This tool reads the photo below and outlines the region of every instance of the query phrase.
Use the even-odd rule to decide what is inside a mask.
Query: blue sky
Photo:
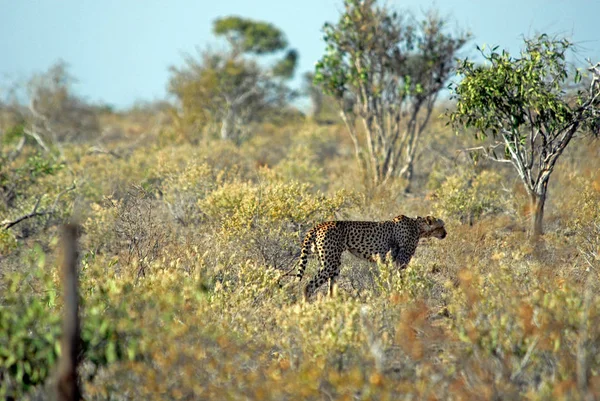
[[[42,72],[59,59],[65,60],[70,66],[70,71],[79,81],[75,88],[78,94],[90,101],[107,103],[119,107],[126,107],[139,100],[152,100],[165,98],[170,65],[181,65],[184,53],[194,53],[197,46],[218,45],[211,32],[213,19],[232,14],[272,22],[286,33],[291,46],[300,52],[300,63],[294,84],[298,85],[303,72],[311,70],[323,51],[321,28],[325,21],[336,22],[342,6],[342,0],[173,0],[169,1],[147,0],[0,0],[0,83],[23,80],[35,72]],[[597,27],[600,10],[600,0],[522,0],[484,1],[474,0],[404,1],[388,0],[384,3],[401,10],[407,9],[418,13],[433,5],[455,20],[456,25],[474,33],[474,40],[468,45],[473,56],[475,44],[495,44],[514,52],[519,50],[522,36],[542,32],[565,34],[580,45],[580,62],[589,56],[595,61],[600,60],[600,35]]]

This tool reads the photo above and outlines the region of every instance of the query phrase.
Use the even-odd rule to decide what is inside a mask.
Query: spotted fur
[[[420,238],[431,237],[442,239],[447,235],[443,221],[432,216],[411,218],[401,215],[390,221],[373,222],[369,221],[332,221],[321,223],[314,227],[306,234],[302,246],[297,277],[301,280],[305,270],[310,252],[316,253],[322,266],[316,276],[309,281],[305,288],[304,293],[305,299],[313,294],[320,286],[329,280],[329,293],[332,294],[335,282],[340,272],[341,256],[344,251],[348,251],[357,257],[372,261],[386,258],[387,253],[391,253],[392,261],[401,268],[406,267],[414,254]]]

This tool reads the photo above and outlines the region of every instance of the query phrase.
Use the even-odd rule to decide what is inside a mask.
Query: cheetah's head
[[[417,217],[417,222],[419,226],[420,238],[429,237],[435,237],[439,239],[442,239],[446,237],[447,233],[445,229],[444,222],[443,220],[436,218],[432,216],[428,216],[424,217]]]

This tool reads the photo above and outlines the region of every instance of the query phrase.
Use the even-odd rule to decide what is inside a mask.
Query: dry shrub
[[[453,220],[472,225],[477,219],[502,213],[508,207],[508,199],[500,192],[503,178],[500,174],[492,170],[487,170],[477,173],[471,169],[465,169],[453,175],[444,177],[441,183],[435,184],[436,178],[433,174],[429,185],[435,187],[434,208],[436,215],[449,220]]]
[[[327,174],[328,169],[327,161],[334,159],[338,156],[339,150],[339,143],[332,130],[325,127],[320,127],[307,123],[304,127],[297,132],[295,132],[291,142],[284,155],[274,167],[284,178],[296,181],[310,183],[321,190],[325,190],[329,184]]]
[[[600,319],[600,298],[569,284],[551,273],[543,266],[533,266],[519,272],[505,265],[500,269],[490,274],[481,274],[476,267],[459,273],[460,287],[456,290],[450,312],[455,317],[452,324],[462,342],[467,346],[461,371],[465,372],[465,381],[475,390],[470,396],[480,389],[490,390],[493,398],[501,396],[515,397],[520,394],[537,393],[542,399],[550,396],[560,399],[570,398],[576,394],[584,395],[589,391],[598,392],[600,388],[588,381],[591,373],[600,367],[597,350],[600,343],[600,333],[591,327]],[[578,388],[567,383],[577,383],[577,376],[584,374],[587,381]],[[580,347],[583,338],[585,350]]]
[[[598,289],[600,274],[600,187],[596,188],[594,185],[594,181],[586,179],[579,179],[577,185],[580,189],[580,195],[577,199],[574,206],[575,210],[574,216],[567,222],[567,226],[571,231],[572,235],[571,240],[577,251],[577,259],[576,268],[573,272],[579,281],[593,280],[590,282]]]
[[[130,265],[137,266],[137,278],[145,276],[147,267],[158,257],[164,245],[169,239],[169,228],[168,220],[164,218],[165,213],[160,204],[146,191],[139,187],[134,187],[117,209],[117,219],[114,227],[117,239],[121,244],[121,264],[125,266]]]
[[[180,171],[166,173],[161,186],[162,198],[174,219],[180,224],[185,227],[190,226],[196,226],[200,224],[205,216],[203,212],[199,207],[198,202],[207,196],[226,180],[226,173],[212,168],[206,163],[198,163],[192,162]]]
[[[199,202],[200,208],[207,217],[221,245],[244,260],[248,258],[275,268],[287,268],[295,257],[299,256],[299,246],[303,235],[314,224],[321,221],[335,219],[353,199],[341,191],[331,196],[312,192],[309,184],[301,184],[293,181],[289,182],[270,170],[264,169],[259,172],[259,179],[257,183],[236,181],[225,183]]]
[[[93,378],[84,376],[82,386],[86,399],[260,399],[271,400],[374,399],[496,399],[565,400],[600,394],[600,300],[595,289],[598,282],[598,192],[596,171],[571,161],[572,173],[556,176],[562,190],[551,193],[547,233],[536,247],[530,243],[515,210],[521,195],[503,193],[514,181],[506,180],[501,170],[473,172],[437,156],[454,141],[451,133],[441,132],[436,150],[422,157],[416,183],[424,181],[434,160],[440,163],[429,179],[439,198],[424,198],[424,193],[403,194],[403,183],[395,179],[383,190],[359,198],[348,190],[361,189],[350,145],[340,126],[322,128],[307,126],[296,131],[271,126],[240,148],[221,142],[203,142],[193,146],[160,142],[140,142],[119,157],[88,153],[85,147],[69,145],[64,149],[69,168],[29,189],[26,206],[45,188],[60,187],[77,176],[77,197],[85,230],[82,246],[81,294],[87,315],[83,317],[100,367]],[[298,254],[302,236],[313,224],[330,219],[385,220],[400,214],[412,215],[439,214],[447,219],[448,238],[422,241],[409,267],[401,272],[388,263],[373,264],[346,255],[335,298],[317,296],[313,302],[303,303],[299,298],[303,284],[284,276]],[[55,244],[50,230],[47,237],[35,233],[28,242],[3,236],[9,255],[0,262],[3,271],[22,271],[19,281],[0,280],[0,295],[15,322],[28,318],[36,330],[7,321],[4,338],[10,356],[23,344],[41,343],[45,349],[54,350],[45,321],[57,318],[52,286],[40,286],[31,272],[38,262],[51,278]],[[16,374],[9,373],[0,374],[0,381],[15,383]],[[39,358],[25,353],[22,360],[38,364]],[[314,270],[318,264],[313,258],[308,267]],[[22,299],[8,305],[6,299]]]
[[[120,199],[126,196],[131,185],[145,185],[153,180],[152,172],[154,167],[158,162],[159,152],[150,152],[144,147],[138,147],[130,150],[127,154],[118,157],[108,154],[89,153],[87,147],[73,149],[71,157],[79,161],[70,166],[71,172],[78,178],[79,184],[78,191],[82,198],[89,202],[101,202],[103,198],[110,196],[115,199]]]
[[[118,256],[118,262],[114,267],[117,273],[128,271],[137,278],[145,276],[147,269],[161,253],[164,246],[172,240],[172,225],[163,204],[154,198],[152,194],[138,186],[132,186],[126,196],[122,199],[106,198],[101,203],[92,205],[93,214],[85,221],[84,228],[86,233],[85,244],[92,249],[93,254],[107,253]]]

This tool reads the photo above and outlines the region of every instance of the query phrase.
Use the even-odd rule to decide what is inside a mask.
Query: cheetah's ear
[[[434,225],[436,221],[436,219],[435,218],[431,216],[427,216],[425,219],[427,224],[430,225]]]

